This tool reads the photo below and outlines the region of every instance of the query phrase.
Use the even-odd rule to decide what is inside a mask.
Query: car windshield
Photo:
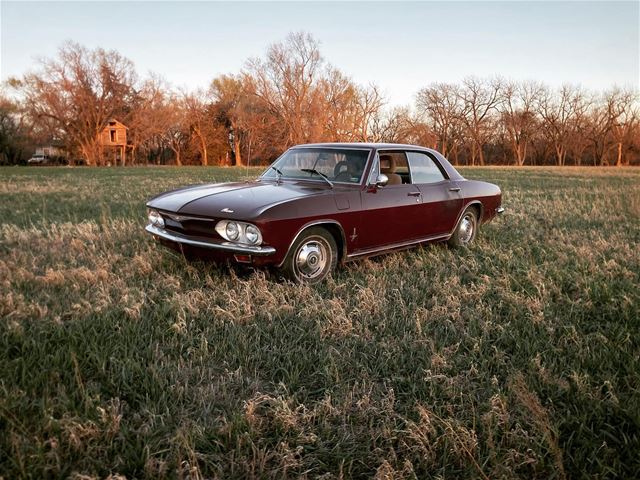
[[[281,174],[282,178],[287,178],[324,181],[323,176],[331,182],[359,184],[361,180],[370,151],[365,149],[361,150],[354,149],[326,148],[319,147],[297,148],[286,151],[260,178],[278,178]]]

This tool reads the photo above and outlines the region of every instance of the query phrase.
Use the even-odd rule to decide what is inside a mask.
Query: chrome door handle
[[[448,189],[450,190],[448,191],[457,192],[458,192],[462,189],[459,187],[452,187]]]
[[[409,191],[408,196],[419,197],[421,194],[421,192],[410,192]]]

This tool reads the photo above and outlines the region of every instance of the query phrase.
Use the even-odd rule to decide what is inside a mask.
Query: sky
[[[64,41],[73,40],[86,46],[115,49],[133,61],[140,76],[154,71],[179,88],[207,88],[213,78],[224,73],[239,73],[249,57],[262,57],[269,45],[282,40],[292,31],[308,31],[319,41],[324,58],[358,83],[379,85],[392,106],[412,103],[416,91],[432,82],[458,82],[467,75],[484,76],[500,75],[512,80],[541,80],[555,87],[564,83],[579,84],[589,89],[603,90],[615,85],[638,88],[640,84],[640,2],[555,2],[551,1],[465,2],[208,2],[147,1],[143,2],[15,2],[0,0],[0,78],[4,80],[36,68],[38,59],[53,56]]]

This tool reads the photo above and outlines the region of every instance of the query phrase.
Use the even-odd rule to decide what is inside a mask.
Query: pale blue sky
[[[21,74],[33,67],[37,57],[54,55],[59,45],[69,38],[87,46],[116,49],[133,61],[141,75],[153,70],[178,87],[207,87],[215,75],[240,71],[248,57],[263,55],[269,43],[284,39],[288,32],[304,30],[313,34],[319,40],[325,58],[359,83],[376,82],[393,105],[409,103],[418,89],[434,81],[458,81],[467,75],[487,76],[499,74],[508,78],[541,80],[553,85],[571,81],[596,90],[616,85],[638,87],[640,72],[639,58],[640,2],[483,2],[376,2],[372,3],[304,2],[300,3],[146,2],[12,2],[0,0],[1,28],[0,66],[2,79]]]

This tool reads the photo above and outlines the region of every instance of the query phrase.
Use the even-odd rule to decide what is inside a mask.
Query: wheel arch
[[[322,219],[309,222],[303,225],[296,233],[293,237],[281,262],[276,266],[280,267],[284,264],[294,244],[303,232],[308,229],[314,227],[320,227],[326,229],[331,234],[335,241],[338,249],[338,258],[340,263],[345,260],[347,255],[346,236],[343,227],[337,220],[329,219]]]
[[[468,202],[464,204],[460,211],[458,215],[452,231],[450,232],[450,238],[455,232],[465,211],[470,207],[473,207],[477,213],[477,217],[478,225],[482,224],[482,220],[484,212],[484,207],[481,201],[476,199]]]
[[[482,221],[484,214],[484,206],[481,201],[477,200],[475,200],[470,202],[466,205],[462,211],[463,212],[469,208],[470,207],[474,208],[477,212],[477,220],[479,224],[483,222]]]

